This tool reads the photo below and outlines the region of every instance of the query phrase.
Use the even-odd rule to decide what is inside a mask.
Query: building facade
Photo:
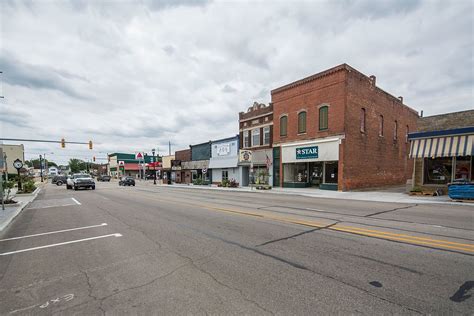
[[[402,97],[395,97],[376,86],[376,76],[369,77],[345,64],[333,68],[275,89],[271,91],[274,123],[273,144],[273,182],[274,186],[297,187],[317,186],[323,189],[348,190],[389,185],[404,184],[411,176],[413,165],[408,159],[409,144],[407,134],[417,128],[418,113],[404,104]]]
[[[183,150],[180,150],[175,152],[175,160],[172,161],[172,170],[175,174],[175,182],[178,183],[188,184],[191,183],[192,176],[191,175],[191,170],[186,169],[182,166],[185,166],[187,162],[191,161],[191,149],[187,149]]]
[[[0,169],[2,169],[9,174],[17,174],[17,171],[13,165],[13,162],[17,159],[21,160],[25,165],[24,146],[23,144],[18,145],[14,145],[0,144],[0,151],[3,155],[3,157],[2,161],[4,161],[4,165],[0,167]]]
[[[190,145],[191,159],[190,161],[182,162],[181,165],[184,170],[189,170],[191,178],[189,184],[198,179],[201,179],[207,182],[211,182],[212,181],[210,172],[208,172],[209,165],[209,161],[211,157],[211,142],[210,141],[195,145]]]
[[[163,181],[163,184],[170,184],[176,180],[172,178],[175,177],[175,173],[172,172],[172,162],[175,158],[175,156],[173,155],[168,155],[166,156],[162,156],[162,168],[161,177]]]
[[[474,181],[473,157],[474,153],[474,110],[470,110],[427,117],[421,117],[418,121],[418,128],[416,132],[409,134],[410,146],[410,158],[414,158],[413,184],[413,188],[419,188],[425,191],[436,191],[440,189],[446,193],[448,183],[461,181],[466,182]]]
[[[273,152],[272,148],[273,140],[273,104],[266,105],[255,102],[252,106],[248,108],[246,112],[239,112],[239,165],[243,167],[243,172],[246,173],[245,179],[249,178],[248,183],[253,184],[257,183],[262,184],[273,184]]]
[[[123,176],[141,177],[145,177],[145,174],[149,169],[147,165],[153,162],[153,156],[145,154],[143,158],[139,160],[135,158],[135,154],[123,153],[113,153],[108,155],[109,163],[109,167],[110,175],[117,178]],[[158,162],[162,159],[159,157],[154,157]],[[160,171],[159,168],[155,171]]]
[[[248,169],[244,172],[244,167],[238,165],[239,157],[239,135],[233,137],[217,140],[211,142],[211,156],[209,166],[212,176],[212,184],[220,184],[223,182],[228,181],[232,182],[235,181],[238,186],[244,186],[248,185]]]

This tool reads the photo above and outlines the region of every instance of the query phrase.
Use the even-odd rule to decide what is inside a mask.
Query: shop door
[[[337,184],[338,180],[338,163],[337,161],[335,162],[326,162],[325,165],[325,175],[324,182],[327,183],[332,183]]]

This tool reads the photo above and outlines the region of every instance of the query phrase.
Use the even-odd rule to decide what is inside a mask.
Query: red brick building
[[[388,185],[403,184],[412,176],[413,161],[408,160],[409,144],[407,138],[408,132],[416,130],[418,115],[416,111],[403,104],[403,98],[393,96],[376,86],[376,76],[368,77],[346,64],[342,64],[333,68],[278,88],[271,91],[274,118],[273,151],[274,159],[273,182],[275,186],[299,187],[316,186],[325,189],[347,190]]]

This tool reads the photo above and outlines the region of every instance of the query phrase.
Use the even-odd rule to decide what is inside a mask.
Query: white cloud
[[[94,153],[89,152],[85,146],[69,146],[64,150],[59,150],[59,145],[27,144],[27,154],[55,151],[57,160],[64,162],[72,155],[105,156],[105,152],[148,150],[155,146],[166,152],[169,139],[175,149],[185,148],[190,144],[236,135],[238,128],[238,112],[244,110],[254,102],[269,102],[271,89],[342,63],[347,63],[368,75],[375,74],[380,87],[396,96],[403,95],[406,103],[428,115],[473,108],[473,5],[471,1],[300,1],[296,2],[158,1],[141,0],[115,3],[91,1],[51,2],[7,2],[2,9],[0,70],[4,71],[2,82],[4,96],[0,109],[1,134],[5,137],[20,137],[87,141],[91,138],[96,144]]]

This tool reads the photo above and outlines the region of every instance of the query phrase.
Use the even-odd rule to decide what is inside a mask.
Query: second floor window
[[[366,131],[366,112],[365,108],[361,108],[360,115],[360,131],[363,133],[367,132]]]
[[[306,131],[306,112],[302,112],[298,113],[298,133],[305,133]]]
[[[270,143],[270,126],[267,126],[263,128],[263,144],[265,145],[269,145]]]
[[[243,131],[244,145],[243,143],[244,148],[246,148],[250,147],[250,144],[249,131]]]
[[[252,147],[255,146],[260,146],[260,129],[258,128],[253,130],[252,129],[251,135],[252,133]]]
[[[328,106],[322,106],[319,110],[319,130],[324,130],[328,129]]]
[[[383,115],[380,115],[379,118],[379,136],[384,136],[384,119]]]
[[[280,136],[287,136],[287,127],[288,117],[286,116],[282,116],[280,119]]]

